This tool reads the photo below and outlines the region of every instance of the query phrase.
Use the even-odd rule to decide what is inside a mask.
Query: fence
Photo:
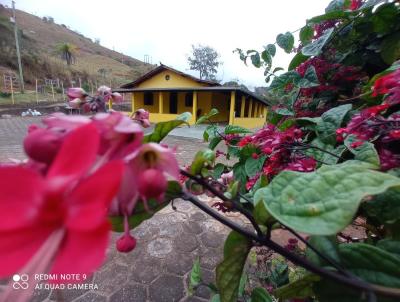
[[[112,88],[112,80],[105,81],[91,80],[83,80],[78,77],[68,81],[64,81],[58,78],[53,78],[35,79],[35,84],[30,87],[32,89],[26,91],[26,95],[35,96],[29,101],[34,101],[38,104],[42,101],[52,100],[54,102],[67,101],[66,90],[69,87],[81,87],[90,94],[94,96],[99,86],[106,85]],[[11,93],[12,104],[16,104],[15,94],[19,92],[20,87],[18,78],[15,74],[9,73],[4,73],[2,76],[2,84],[0,87],[0,92]],[[127,100],[119,104],[113,104],[114,110],[122,111],[126,111],[131,108],[130,103],[130,97]]]

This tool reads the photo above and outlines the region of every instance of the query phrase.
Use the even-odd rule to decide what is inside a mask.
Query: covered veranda
[[[142,108],[150,112],[150,121],[154,123],[171,120],[175,118],[180,114],[184,112],[192,112],[192,119],[188,122],[193,125],[200,116],[209,112],[213,108],[218,109],[219,114],[211,118],[211,122],[234,125],[250,128],[262,127],[265,122],[267,111],[267,105],[266,101],[250,92],[239,87],[226,87],[220,86],[218,87],[174,88],[142,88],[120,89],[114,90],[121,93],[131,93],[131,100],[132,112],[140,108]]]

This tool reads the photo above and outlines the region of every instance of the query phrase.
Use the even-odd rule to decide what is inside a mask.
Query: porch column
[[[263,106],[264,108],[263,104],[260,103],[259,110],[259,118],[263,113]]]
[[[196,123],[197,119],[197,91],[193,91],[193,102],[192,102],[193,104],[192,109],[193,123]]]
[[[162,114],[163,112],[163,93],[160,91],[158,95],[159,97],[159,113]]]
[[[229,121],[229,125],[233,125],[234,121],[235,114],[234,109],[235,111],[235,91],[231,91],[230,104]]]
[[[266,105],[264,105],[263,112],[263,118],[267,118],[266,117],[268,113],[268,109]]]
[[[252,116],[252,111],[253,101],[251,98],[249,101],[248,116],[248,118],[251,118]]]
[[[245,102],[246,100],[244,95],[242,95],[241,102],[241,108],[240,117],[243,118],[244,118],[245,104]]]
[[[135,94],[136,93],[132,92],[131,99],[131,111],[134,112],[135,112]]]

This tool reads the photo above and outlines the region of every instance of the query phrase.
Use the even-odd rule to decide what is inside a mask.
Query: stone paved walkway
[[[197,289],[193,296],[188,295],[188,278],[194,259],[199,256],[205,282],[214,282],[215,267],[222,257],[222,246],[228,230],[192,205],[182,200],[177,200],[175,204],[177,211],[168,206],[135,229],[133,233],[138,240],[136,249],[128,254],[117,253],[115,249],[115,241],[119,234],[114,233],[107,255],[107,260],[91,281],[98,286],[98,290],[62,290],[63,301],[85,302],[96,301],[122,302],[127,301],[208,301],[210,294],[207,288],[201,287]],[[40,118],[23,118],[17,117],[9,119],[0,119],[0,161],[5,161],[10,157],[20,159],[24,158],[21,143],[27,127],[31,123],[40,123]],[[181,165],[188,164],[193,157],[196,151],[206,145],[199,140],[172,136],[163,141],[171,146],[177,146],[177,156]],[[31,301],[54,301],[57,297],[57,291],[37,290]]]

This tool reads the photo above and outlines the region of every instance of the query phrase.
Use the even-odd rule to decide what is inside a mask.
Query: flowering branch
[[[400,289],[387,287],[368,283],[361,280],[356,277],[350,277],[330,271],[320,267],[297,255],[292,253],[286,249],[265,236],[258,236],[257,234],[246,229],[217,212],[212,209],[199,200],[197,197],[185,191],[181,197],[185,200],[189,201],[206,213],[223,224],[235,231],[252,240],[273,250],[295,264],[300,266],[322,277],[328,278],[332,280],[356,289],[366,291],[368,294],[370,302],[375,300],[374,293],[387,297],[398,298],[400,297]]]

